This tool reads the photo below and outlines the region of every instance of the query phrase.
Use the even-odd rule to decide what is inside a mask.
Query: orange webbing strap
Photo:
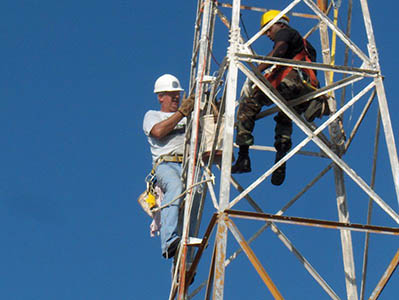
[[[271,73],[265,75],[266,79],[271,83],[274,88],[277,88],[280,84],[283,79],[288,75],[288,73],[292,71],[293,67],[286,67],[284,68],[279,68],[275,71]],[[305,39],[304,40],[304,49],[299,53],[295,56],[294,55],[293,60],[304,60],[308,62],[312,62],[306,49],[307,45],[307,43]],[[318,80],[315,73],[313,69],[302,69],[308,76],[310,80],[310,84],[316,88],[319,84]]]

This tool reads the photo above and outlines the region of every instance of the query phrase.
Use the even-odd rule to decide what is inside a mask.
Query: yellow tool
[[[145,200],[149,207],[149,209],[151,209],[155,207],[156,206],[156,202],[155,197],[152,191],[148,191],[147,189],[147,196]]]
[[[154,192],[156,182],[155,171],[154,173],[153,170],[147,176],[145,179],[147,185],[147,189],[146,190],[147,194],[145,200],[150,210],[156,206],[156,202],[155,191]]]

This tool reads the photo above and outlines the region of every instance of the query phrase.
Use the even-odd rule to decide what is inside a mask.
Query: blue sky
[[[5,0],[0,5],[1,58],[0,129],[2,144],[0,152],[0,298],[9,300],[92,299],[168,299],[171,263],[161,257],[158,239],[149,237],[149,219],[138,206],[136,198],[145,188],[144,177],[150,170],[151,158],[142,129],[142,119],[146,110],[157,108],[157,102],[152,90],[155,79],[166,72],[176,75],[187,90],[197,1],[91,1]],[[326,295],[271,232],[267,231],[254,245],[254,250],[286,299],[327,299]],[[340,297],[345,298],[345,287],[340,254],[338,231],[281,225],[288,235],[325,277]],[[396,98],[397,86],[398,44],[392,30],[399,26],[396,3],[382,6],[378,2],[369,1],[395,136],[397,143],[399,124],[396,112],[399,108]],[[289,177],[285,186],[276,188],[267,181],[254,193],[265,212],[274,213],[300,189],[300,185],[319,172],[327,163],[314,163],[308,157],[288,164]],[[227,270],[225,299],[271,299],[270,295],[244,256],[240,256]],[[288,215],[336,220],[336,206],[333,188],[333,176],[330,172],[301,204],[288,211]],[[366,295],[370,294],[398,247],[397,239],[391,236],[372,235],[370,274]],[[375,104],[356,144],[355,152],[348,155],[348,161],[369,182],[371,167],[369,163],[375,125]],[[381,147],[376,191],[398,212],[398,205],[393,188],[385,147]],[[350,210],[354,223],[365,223],[368,198],[347,178]],[[271,153],[264,159],[254,152],[254,174],[237,177],[245,187],[273,161]],[[272,118],[258,123],[256,134],[259,144],[271,144]],[[353,233],[357,269],[359,275],[364,234]],[[398,279],[395,273],[380,299],[396,299]],[[259,13],[243,13],[248,32],[253,34],[257,30]],[[206,278],[212,246],[207,250],[195,283],[200,283]],[[224,58],[227,35],[222,39],[215,39],[215,57],[219,62]],[[236,220],[246,237],[259,227],[258,223]],[[375,205],[375,225],[395,226]],[[254,45],[260,52],[270,50],[271,43],[264,38]],[[209,202],[202,225],[203,233],[212,209]],[[271,6],[273,1],[252,1],[249,5]],[[238,246],[230,235],[228,255]],[[353,26],[363,27],[357,10]],[[292,18],[291,23],[302,30],[300,20]],[[353,38],[361,41],[363,37],[360,33]],[[317,46],[317,35],[310,40]],[[224,30],[219,21],[218,34]],[[304,170],[309,172],[300,173],[293,170]]]

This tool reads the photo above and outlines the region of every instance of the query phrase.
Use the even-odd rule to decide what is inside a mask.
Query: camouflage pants
[[[252,94],[241,101],[237,114],[236,131],[237,129],[236,142],[239,145],[247,145],[249,146],[254,144],[254,138],[252,134],[255,124],[255,120],[257,115],[261,110],[263,106],[269,106],[274,103],[257,88],[256,88]],[[294,69],[286,76],[277,88],[278,91],[286,101],[288,101],[306,94],[310,92],[311,88],[303,84],[301,79],[296,71]],[[276,121],[275,132],[275,146],[279,144],[282,139],[288,140],[290,145],[290,138],[292,134],[292,120],[282,112],[278,112],[274,119]],[[307,102],[294,107],[295,111],[300,114],[304,112],[310,103]]]

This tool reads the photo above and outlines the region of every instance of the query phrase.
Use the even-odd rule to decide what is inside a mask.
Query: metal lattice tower
[[[383,235],[395,240],[399,232],[397,206],[399,198],[399,164],[390,117],[367,0],[356,0],[356,12],[352,0],[342,1],[315,0],[273,1],[261,1],[262,5],[276,5],[272,7],[245,6],[245,1],[235,0],[225,3],[213,0],[198,0],[191,68],[190,92],[195,92],[195,108],[190,120],[187,134],[185,160],[182,168],[187,191],[185,198],[182,242],[177,259],[177,266],[168,299],[186,299],[197,298],[202,290],[205,299],[224,299],[227,267],[240,253],[244,253],[266,286],[265,299],[284,299],[284,290],[278,290],[279,282],[274,281],[263,265],[262,253],[256,252],[250,243],[256,239],[260,240],[264,231],[269,228],[301,264],[321,289],[323,298],[342,299],[377,299],[399,263],[399,250],[393,254],[390,262],[378,276],[379,280],[367,283],[373,287],[371,295],[366,295],[367,271],[370,233],[378,236]],[[235,112],[242,82],[247,78],[272,100],[274,105],[265,109],[259,115],[259,119],[281,110],[292,119],[296,132],[300,132],[291,151],[276,164],[270,163],[245,189],[231,174]],[[322,63],[312,63],[257,55],[252,48],[253,44],[283,13],[295,18],[302,18],[310,24],[307,33],[302,35],[319,41],[318,52],[322,54]],[[342,281],[338,283],[322,276],[282,230],[282,223],[300,227],[308,226],[335,232],[341,252],[336,254],[341,260]],[[252,196],[269,175],[283,163],[299,156],[305,156],[321,168],[303,188],[292,190],[293,196],[282,196],[279,202],[281,206],[276,213],[266,213],[259,204],[264,200]],[[324,82],[318,90],[287,103],[256,69],[254,65],[261,62],[284,66],[303,67],[318,70],[320,79],[324,76]],[[287,211],[326,176],[330,173],[330,185],[335,192],[331,197],[336,201],[335,220],[327,220],[322,217],[287,217]],[[292,104],[302,103],[321,95],[328,96],[331,113],[316,124],[307,122],[291,108]],[[251,37],[244,39],[240,17],[244,11],[259,15],[269,9],[280,9],[280,15]],[[362,156],[350,153],[354,144],[364,125],[370,119],[377,123],[376,130],[368,132],[372,157],[360,162]],[[198,218],[197,227],[190,230],[198,232],[203,215],[206,197],[215,209],[214,215],[206,219],[208,223],[200,244],[195,248],[189,245],[189,219]],[[214,139],[209,155],[205,157],[205,139],[201,121],[205,115],[212,115],[215,122]],[[377,164],[377,157],[383,155],[392,173],[384,175],[385,187],[379,190],[375,187]],[[242,219],[257,220],[262,226],[249,240],[245,239],[237,223]],[[200,263],[209,265],[209,273],[205,281],[189,293],[189,283]],[[350,222],[348,200],[354,201],[363,206],[367,216],[362,222]],[[226,41],[227,49],[223,61],[218,65],[212,62],[214,44]],[[362,257],[357,258],[353,237],[355,231],[360,232],[364,238]],[[352,15],[363,16],[363,24],[356,23],[356,30],[362,30],[363,36],[352,39]],[[227,238],[230,234],[240,247],[228,258]],[[384,226],[371,225],[373,203],[383,217],[378,222]],[[217,141],[219,134],[223,139],[222,157],[217,156]],[[271,152],[275,151],[273,147],[263,146],[253,146],[251,151],[260,150]],[[354,124],[348,122],[347,114],[352,118],[355,105],[358,112]],[[369,167],[371,176],[367,183],[363,173],[363,166]],[[348,20],[344,26],[339,26],[338,12]],[[206,250],[212,252],[211,258],[206,263],[202,258]],[[340,284],[346,286],[339,295],[335,287]],[[380,143],[380,124],[382,124],[384,142]],[[308,145],[313,145],[317,151],[307,151]],[[293,168],[291,177],[300,176]],[[378,155],[378,148],[386,149],[383,154]],[[387,188],[392,189],[392,193],[385,197]],[[359,219],[357,210],[350,215]],[[355,267],[355,262],[363,264],[360,269]],[[215,30],[219,23],[225,30]],[[358,191],[355,197],[351,198],[354,188]],[[217,160],[221,171],[212,163]],[[349,66],[350,54],[354,63]],[[372,115],[372,106],[377,113]],[[290,188],[283,185],[280,189]]]

